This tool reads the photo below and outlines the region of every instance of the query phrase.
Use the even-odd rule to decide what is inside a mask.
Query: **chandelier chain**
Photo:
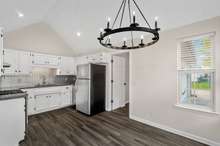
[[[149,27],[150,29],[151,27],[149,23],[142,12],[135,0],[133,0],[134,3],[138,9],[145,21]]]
[[[131,15],[130,1],[131,0],[128,0],[128,6],[129,14],[130,26],[132,24]],[[133,33],[133,31],[131,31],[131,38],[132,48],[134,46]]]
[[[124,3],[124,4],[121,17],[119,28],[121,28],[123,19],[124,18],[124,14],[127,0],[125,0]]]
[[[113,29],[116,22],[118,18],[122,8],[125,0],[123,0],[119,9],[113,23],[112,28]]]

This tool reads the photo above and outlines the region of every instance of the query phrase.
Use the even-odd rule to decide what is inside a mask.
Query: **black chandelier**
[[[118,50],[127,49],[135,49],[142,48],[155,44],[159,39],[159,35],[158,31],[160,31],[160,28],[158,28],[157,19],[156,17],[155,20],[155,26],[156,27],[152,28],[143,14],[143,13],[139,7],[135,0],[127,0],[123,0],[118,12],[111,27],[110,26],[110,18],[108,18],[107,26],[104,30],[103,32],[101,29],[100,35],[98,38],[99,41],[102,46],[113,49],[120,49]],[[124,39],[123,43],[121,46],[117,45],[113,45],[111,42],[111,35],[121,33],[123,32],[131,32],[131,44],[132,45],[128,46],[126,40]],[[144,36],[142,35],[141,37],[140,44],[136,45],[135,46],[134,41],[133,32],[143,32],[153,34],[153,38],[148,42],[144,42]],[[132,21],[131,10],[131,1],[133,1],[134,6],[136,7],[146,23],[146,25],[147,27],[140,26],[136,21],[135,11],[134,13],[133,11],[133,19]],[[126,6],[128,6],[129,18],[129,20],[130,26],[124,27],[122,27],[122,24],[125,12]],[[118,28],[114,28],[118,19],[120,14],[121,14],[121,16],[119,26]]]

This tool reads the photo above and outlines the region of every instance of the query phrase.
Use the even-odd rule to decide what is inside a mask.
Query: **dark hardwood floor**
[[[28,133],[26,140],[19,146],[205,146],[205,145],[191,140],[156,128],[149,126],[143,124],[129,119],[128,116],[128,107],[117,110],[113,112],[105,112],[92,117],[88,117],[75,111],[73,108],[67,108],[50,112],[37,115],[29,117]]]

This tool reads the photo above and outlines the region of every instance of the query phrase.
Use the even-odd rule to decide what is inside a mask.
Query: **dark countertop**
[[[26,89],[39,88],[44,88],[51,87],[64,86],[70,86],[73,84],[50,84],[46,85],[38,85],[29,87],[19,88],[22,89]]]
[[[0,95],[0,101],[5,100],[15,99],[20,98],[26,98],[27,96],[27,94],[25,93],[19,93],[15,94],[11,94],[5,95]]]

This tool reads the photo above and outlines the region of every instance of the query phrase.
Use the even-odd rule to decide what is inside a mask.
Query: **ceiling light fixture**
[[[155,44],[159,39],[159,34],[160,28],[158,28],[158,22],[157,24],[158,18],[159,17],[155,17],[155,24],[154,28],[152,28],[135,0],[123,0],[121,5],[113,22],[111,28],[110,25],[110,21],[111,21],[110,17],[108,17],[107,22],[107,27],[103,30],[105,31],[100,31],[100,35],[98,38],[100,44],[105,47],[113,49],[135,49],[142,48]],[[127,39],[120,39],[123,40],[123,44],[119,46],[119,45],[111,43],[111,35],[116,34],[122,33],[123,32],[130,32],[131,36],[131,38],[129,39],[131,42],[129,46],[127,44]],[[144,37],[145,36],[141,35],[140,39],[140,44],[135,44],[134,41],[133,32],[142,32],[153,34],[153,36],[152,41],[148,42],[144,42]],[[137,23],[136,18],[137,13],[134,10],[132,14],[131,13],[131,1],[133,2],[134,8],[136,7],[138,11],[139,12],[146,23],[146,26],[142,26]],[[128,10],[129,22],[130,26],[122,26],[126,8],[127,6]],[[117,22],[119,22],[119,27],[115,27]],[[119,16],[121,15],[121,17],[119,20]]]
[[[19,18],[23,18],[24,16],[25,15],[21,12],[17,11],[17,15]]]
[[[75,34],[79,37],[82,35],[80,34],[82,33],[78,32]]]

